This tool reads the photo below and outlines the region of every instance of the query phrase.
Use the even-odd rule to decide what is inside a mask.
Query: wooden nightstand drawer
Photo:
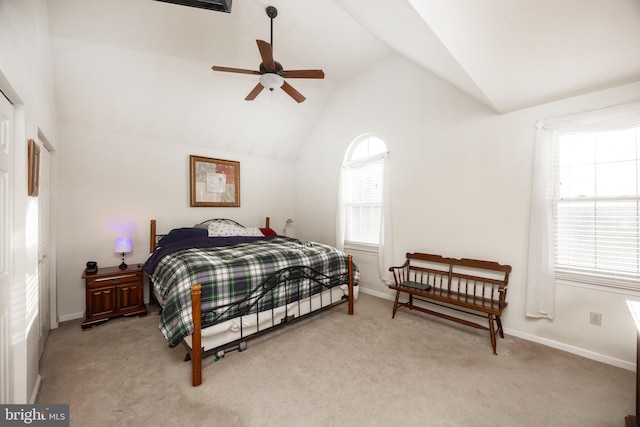
[[[86,304],[85,319],[82,325],[83,330],[96,324],[103,322],[113,317],[133,315],[147,315],[147,309],[143,300],[143,273],[140,266],[131,266],[122,271],[117,267],[100,268],[95,274],[84,273],[81,277],[85,280],[86,296]]]
[[[141,283],[142,281],[142,273],[138,274],[128,274],[118,275],[107,277],[98,277],[90,279],[88,277],[87,280],[86,285],[91,288],[96,288],[108,286],[113,286],[122,284]]]

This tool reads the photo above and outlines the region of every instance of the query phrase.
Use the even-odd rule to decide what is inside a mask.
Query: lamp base
[[[123,261],[119,266],[120,271],[121,270],[124,270],[128,268],[128,265]]]

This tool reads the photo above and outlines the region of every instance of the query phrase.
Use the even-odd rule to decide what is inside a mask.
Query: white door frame
[[[58,326],[57,285],[57,272],[56,268],[57,262],[57,240],[56,225],[57,175],[57,153],[54,147],[43,133],[41,129],[38,129],[38,137],[50,155],[50,162],[49,166],[50,180],[49,211],[49,252],[48,256],[49,264],[49,302],[50,328],[55,330]]]
[[[12,233],[13,227],[12,223],[13,203],[13,181],[14,177],[13,164],[13,151],[15,127],[15,111],[8,97],[0,92],[0,102],[2,102],[0,113],[0,169],[0,208],[0,232],[3,236],[0,246],[0,376],[1,380],[0,389],[0,403],[5,404],[12,402],[12,387],[13,379],[11,375],[13,371],[12,344],[11,336],[12,330],[12,300],[11,296],[13,279]]]
[[[16,223],[23,223],[26,218],[26,179],[16,179],[19,174],[24,173],[26,178],[26,152],[27,130],[26,109],[24,103],[2,71],[0,69],[0,89],[13,105],[14,109],[13,157],[11,215],[11,223],[9,236],[12,258],[10,264],[11,276],[9,292],[11,296],[9,302],[11,317],[9,325],[12,340],[9,358],[9,367],[11,376],[8,387],[9,391],[9,403],[34,403],[40,380],[38,365],[37,336],[35,343],[35,351],[32,351],[34,342],[28,343],[26,339],[31,339],[35,334],[24,335],[27,330],[26,318],[20,316],[20,310],[24,308],[26,301],[24,275],[19,274],[27,269],[24,243],[15,240]],[[15,293],[20,294],[16,299]]]
[[[50,302],[51,298],[50,283],[50,261],[49,257],[50,247],[50,202],[51,198],[50,193],[51,184],[50,165],[51,156],[49,151],[42,139],[38,138],[38,145],[41,146],[40,153],[38,203],[38,344],[39,352],[38,357],[40,358],[44,351],[46,341],[51,328],[50,324],[51,320],[50,314],[51,306]]]

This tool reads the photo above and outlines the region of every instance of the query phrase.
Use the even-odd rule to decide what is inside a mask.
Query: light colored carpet
[[[42,386],[36,404],[69,403],[71,426],[328,426],[622,426],[626,415],[635,412],[635,373],[509,336],[498,340],[498,356],[493,355],[487,333],[403,309],[391,320],[392,302],[361,293],[354,316],[348,316],[344,305],[248,343],[247,352],[232,352],[216,363],[213,358],[203,360],[203,385],[191,387],[190,364],[182,361],[186,351],[181,347],[169,349],[157,327],[158,316],[114,319],[83,332],[78,321],[66,322],[51,332],[41,363]]]

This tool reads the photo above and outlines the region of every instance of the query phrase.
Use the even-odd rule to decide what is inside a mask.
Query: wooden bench
[[[496,331],[494,320],[497,324],[497,332],[504,338],[501,316],[503,311],[507,306],[506,297],[509,274],[512,270],[511,266],[483,260],[446,258],[439,255],[420,253],[406,253],[406,260],[402,266],[388,268],[393,273],[395,284],[388,287],[396,291],[392,319],[399,307],[406,307],[476,328],[489,330],[493,351],[496,355]],[[454,310],[488,319],[488,326],[452,315]],[[435,311],[414,304],[414,300],[436,305],[446,309]],[[399,302],[400,293],[408,294],[408,302]]]

